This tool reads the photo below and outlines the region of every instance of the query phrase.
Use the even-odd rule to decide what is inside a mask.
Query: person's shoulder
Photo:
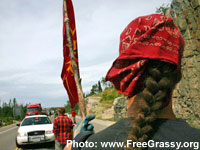
[[[196,128],[191,127],[185,120],[181,119],[157,119],[155,124],[154,127],[156,130],[155,129],[154,139],[161,139],[162,136],[163,140],[165,139],[173,141],[194,141],[198,139],[200,139],[200,130]]]
[[[156,119],[155,124],[155,126],[165,127],[166,128],[180,128],[178,129],[183,128],[194,130],[198,130],[198,129],[191,127],[185,120],[177,118],[173,118],[175,119]]]
[[[179,118],[174,118],[176,119],[157,119],[156,122],[158,124],[160,124],[164,126],[168,126],[171,127],[169,126],[176,128],[187,128],[188,129],[200,131],[200,130],[191,126],[184,120]]]
[[[172,121],[174,125],[177,125],[177,127],[181,127],[187,129],[189,131],[197,132],[200,133],[200,129],[198,129],[190,125],[189,123],[182,119],[170,119],[172,120],[168,120],[172,123]]]
[[[59,116],[57,116],[56,118],[55,116],[54,122],[57,122],[59,120]]]
[[[71,118],[65,115],[63,117],[65,120],[72,121]]]

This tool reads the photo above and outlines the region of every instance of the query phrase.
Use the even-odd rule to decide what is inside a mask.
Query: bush
[[[0,119],[2,122],[2,124],[5,123],[5,125],[9,125],[13,123],[14,118],[12,117],[1,117]]]
[[[99,101],[102,103],[106,103],[110,104],[113,103],[115,98],[123,96],[122,94],[118,93],[118,92],[115,88],[111,87],[112,88],[107,88],[103,91],[105,92],[102,92],[102,99]]]
[[[22,120],[21,119],[20,115],[18,115],[14,117],[14,119],[20,121],[18,120]]]

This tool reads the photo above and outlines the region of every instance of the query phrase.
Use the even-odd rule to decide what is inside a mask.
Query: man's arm
[[[73,128],[71,131],[72,138],[73,140]]]
[[[73,138],[73,128],[74,126],[72,120],[70,118],[70,124],[71,128],[70,126],[71,130],[71,133],[70,133],[72,136],[72,140]]]
[[[53,125],[53,131],[55,136],[55,138],[58,132],[57,120],[55,118]]]

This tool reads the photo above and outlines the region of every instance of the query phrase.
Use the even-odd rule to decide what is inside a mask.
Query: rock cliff
[[[104,119],[113,120],[114,112],[114,108],[113,106],[108,104],[100,103],[101,97],[96,97],[90,96],[92,97],[88,97],[87,96],[86,101],[87,114],[95,114],[96,118]]]
[[[127,99],[126,101],[125,97],[119,97],[114,100],[113,104],[108,104],[100,103],[101,97],[87,97],[86,100],[87,114],[95,114],[97,118],[109,120],[114,120],[116,121],[122,118],[126,117],[127,111]]]
[[[188,121],[195,126],[200,127],[200,0],[173,0],[170,7],[170,14],[174,19],[175,24],[178,26],[185,39],[185,49],[183,54],[182,67],[182,80],[177,86],[176,90],[174,92],[174,109],[177,117],[182,118]]]

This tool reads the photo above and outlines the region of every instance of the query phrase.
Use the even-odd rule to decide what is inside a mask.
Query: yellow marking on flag
[[[76,50],[77,48],[77,41],[75,40],[73,40],[73,50]]]
[[[67,67],[67,71],[70,72],[70,70],[73,74],[74,72],[72,66],[72,62],[70,61],[66,63],[70,65]]]
[[[77,48],[77,41],[75,40],[73,40],[73,50],[76,50]],[[67,46],[69,49],[69,44],[68,43],[64,46]]]
[[[74,99],[72,92],[71,94],[70,87],[69,86],[67,76],[65,79],[67,87],[71,96],[74,100],[75,102],[75,97]]]
[[[74,27],[74,30],[71,29],[72,37],[75,33],[76,29]]]

